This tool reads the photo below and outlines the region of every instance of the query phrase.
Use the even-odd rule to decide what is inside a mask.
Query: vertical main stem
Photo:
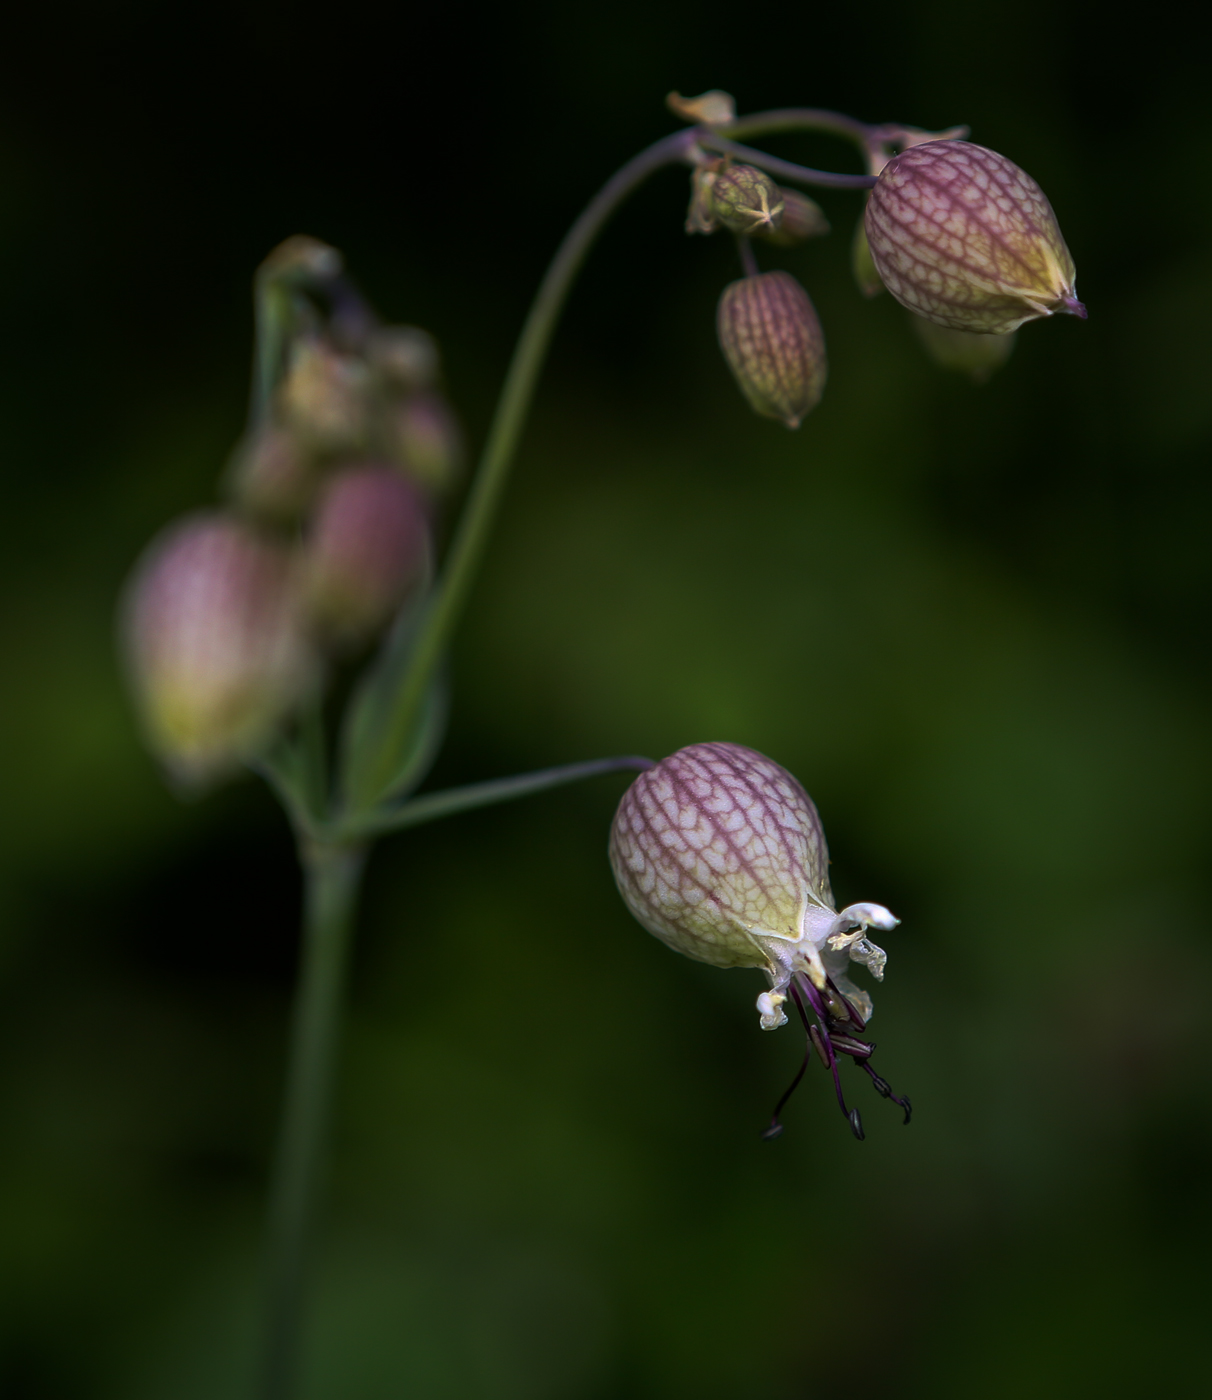
[[[302,961],[295,999],[284,1106],[270,1203],[268,1281],[263,1400],[291,1400],[296,1393],[303,1328],[306,1268],[330,1115],[335,1061],[355,906],[365,857],[360,848],[313,846],[302,853],[306,882]]]

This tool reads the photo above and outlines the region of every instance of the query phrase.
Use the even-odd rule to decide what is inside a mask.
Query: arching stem
[[[414,726],[428,688],[460,618],[485,547],[552,335],[572,284],[596,236],[619,205],[656,170],[686,160],[699,134],[693,127],[661,139],[628,162],[607,183],[571,227],[543,279],[515,349],[476,476],[443,568],[415,641],[382,747],[384,761],[361,791],[351,794],[355,809],[373,805],[392,776],[392,758]]]

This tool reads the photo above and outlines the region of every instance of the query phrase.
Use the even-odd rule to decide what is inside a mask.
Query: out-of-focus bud
[[[343,258],[338,250],[308,235],[292,235],[271,250],[258,269],[258,277],[262,279],[306,280],[325,281],[338,277],[343,269]]]
[[[924,318],[956,330],[1004,334],[1033,319],[1063,312],[1085,318],[1087,309],[1076,298],[1074,265],[1048,201],[1035,181],[1005,157],[971,142],[931,141],[903,151],[885,164],[867,205],[865,225],[871,253],[881,279],[898,301]]]
[[[388,430],[392,457],[430,494],[436,495],[448,490],[458,478],[463,462],[462,436],[455,418],[441,396],[431,391],[410,397],[392,408]]]
[[[735,119],[736,113],[735,99],[729,94],[721,90],[711,90],[693,98],[687,98],[676,92],[667,94],[666,105],[674,114],[691,123],[708,126],[726,125]]]
[[[429,388],[436,382],[439,363],[439,352],[434,338],[427,332],[417,327],[405,326],[381,327],[372,333],[368,345],[368,358],[380,375],[393,387],[410,393]]]
[[[365,362],[357,357],[340,353],[318,336],[305,336],[292,345],[287,371],[278,393],[278,410],[281,422],[312,450],[330,453],[357,451],[363,444],[367,433],[369,404],[369,373]]]
[[[741,390],[757,414],[777,419],[794,429],[821,398],[826,376],[825,346],[821,326],[808,295],[795,278],[785,271],[772,271],[730,283],[721,296],[717,318],[718,335],[725,357]]]
[[[958,331],[913,315],[911,319],[915,332],[930,358],[944,368],[966,374],[978,383],[983,383],[1008,360],[1014,346],[1016,332],[994,334]]]
[[[319,502],[304,553],[304,590],[309,614],[318,631],[329,641],[354,644],[374,634],[386,623],[409,592],[424,577],[429,547],[428,520],[420,490],[391,466],[367,465],[340,470],[327,484]]]
[[[747,165],[731,165],[717,174],[708,191],[711,214],[718,224],[738,234],[753,234],[760,231],[777,229],[782,222],[785,206],[782,190],[769,177],[755,167]]]
[[[711,198],[711,190],[725,164],[722,159],[714,160],[704,160],[691,170],[691,196],[685,223],[686,234],[712,234],[719,226],[714,213]]]
[[[253,431],[239,443],[233,455],[229,470],[230,489],[237,506],[251,514],[273,521],[288,523],[298,520],[310,503],[316,486],[316,474],[311,459],[292,435],[273,425],[266,425]]]
[[[866,232],[864,219],[860,218],[856,226],[851,246],[851,266],[854,279],[861,293],[870,299],[885,290],[871,254]]]
[[[188,516],[153,541],[135,570],[124,604],[124,637],[130,677],[150,745],[180,782],[194,785],[221,774],[260,749],[312,681],[312,656],[302,627],[295,570],[289,554],[240,522],[215,511]]]
[[[794,189],[779,187],[779,195],[784,205],[782,218],[777,228],[767,228],[759,230],[759,236],[769,243],[783,247],[793,246],[813,238],[828,235],[830,227],[822,209],[814,200]]]

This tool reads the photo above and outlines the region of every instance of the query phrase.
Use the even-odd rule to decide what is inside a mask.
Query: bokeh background
[[[657,1400],[1128,1395],[1208,1384],[1209,1076],[1210,499],[1212,250],[1204,44],[1160,6],[1122,27],[1092,2],[733,7],[663,3],[309,9],[262,3],[165,6],[48,6],[9,21],[0,104],[2,539],[0,1392],[11,1400],[199,1400],[250,1395],[263,1197],[295,958],[297,874],[282,817],[252,779],[189,805],[170,795],[137,741],[114,656],[113,603],[133,558],[163,521],[209,500],[245,412],[253,267],[290,232],[332,241],[381,312],[439,335],[451,394],[477,444],[530,294],[563,228],[616,165],[671,127],[662,96],[723,85],[748,109],[809,103],[936,128],[962,121],[1042,182],[1074,250],[1091,319],[1027,326],[1007,368],[981,389],[927,364],[898,306],[859,298],[846,267],[857,196],[824,195],[834,237],[769,259],[807,283],[824,321],[832,365],[827,398],[797,434],[748,415],[714,346],[714,303],[737,269],[727,242],[683,237],[684,174],[659,176],[610,228],[570,305],[455,661],[454,717],[433,787],[615,752],[664,753],[705,738],[753,744],[797,772],[824,813],[839,898],[882,900],[902,916],[874,1021],[880,1067],[918,1110],[909,1129],[853,1076],[869,1139],[853,1142],[820,1070],[808,1076],[773,1146],[757,1136],[802,1051],[797,1032],[758,1033],[758,977],[678,960],[631,922],[614,892],[603,852],[620,776],[388,840],[373,859],[359,939],[309,1363],[308,1400]],[[768,144],[807,163],[857,168],[845,145],[802,136]]]

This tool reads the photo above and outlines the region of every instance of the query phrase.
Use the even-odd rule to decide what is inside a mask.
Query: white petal
[[[782,1007],[787,998],[780,992],[763,992],[758,996],[756,1004],[760,1014],[760,1022],[762,1030],[771,1030],[776,1029],[787,1023],[787,1017]]]

